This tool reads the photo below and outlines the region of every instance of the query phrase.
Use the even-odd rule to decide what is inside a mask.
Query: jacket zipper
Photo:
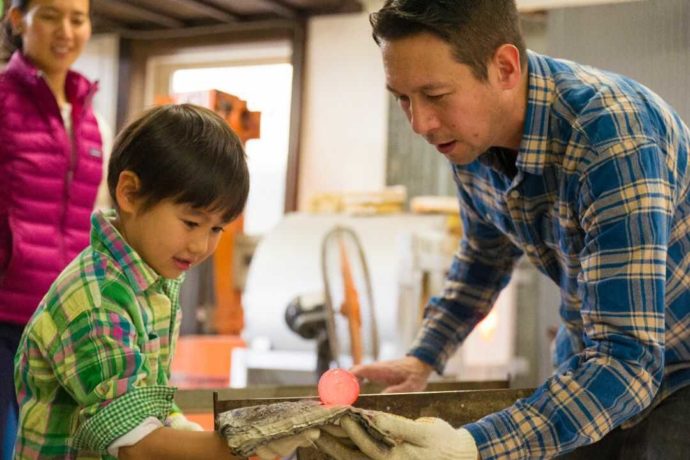
[[[70,145],[68,161],[68,168],[65,174],[65,184],[63,190],[63,199],[61,203],[60,216],[60,233],[58,239],[61,262],[64,266],[69,262],[67,258],[66,237],[66,226],[67,210],[69,206],[70,192],[76,168],[78,152],[76,142],[75,128],[83,117],[83,113],[91,101],[98,87],[97,84],[92,85],[83,99],[81,108],[79,106],[78,121],[75,115],[75,105],[77,104],[72,103],[72,110],[70,111],[71,131],[71,136],[67,131],[61,110],[54,96],[48,86],[40,70],[37,74],[44,86],[44,90],[51,96],[60,121],[63,128],[63,132]]]

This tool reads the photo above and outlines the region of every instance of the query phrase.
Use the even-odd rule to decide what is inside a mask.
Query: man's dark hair
[[[238,216],[245,206],[249,189],[249,174],[244,151],[240,140],[221,117],[208,109],[190,104],[158,106],[146,112],[127,126],[115,140],[108,167],[108,185],[111,198],[115,204],[115,191],[120,173],[124,171],[133,171],[141,179],[139,197],[143,198],[145,210],[164,200],[169,199],[178,204],[188,204],[194,208],[223,212],[223,219],[228,222]]]
[[[370,22],[373,28],[373,37],[378,45],[383,41],[393,41],[425,32],[433,34],[451,45],[456,59],[471,68],[475,77],[484,82],[488,78],[487,65],[499,47],[505,44],[512,44],[519,50],[523,67],[527,64],[526,48],[520,28],[519,14],[514,0],[387,0],[380,11],[370,14]]]

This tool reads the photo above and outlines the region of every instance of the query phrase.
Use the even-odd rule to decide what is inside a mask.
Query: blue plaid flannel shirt
[[[690,131],[665,101],[640,84],[620,76],[529,52],[529,89],[525,128],[514,171],[507,171],[499,149],[491,149],[469,165],[453,165],[465,232],[452,264],[443,293],[428,304],[422,329],[410,353],[441,371],[450,355],[491,308],[498,293],[507,283],[516,260],[524,254],[540,270],[560,286],[562,324],[556,340],[557,371],[530,396],[508,408],[465,426],[475,439],[482,458],[523,458],[550,457],[599,440],[617,426],[633,425],[672,392],[690,384],[690,207],[688,158]]]

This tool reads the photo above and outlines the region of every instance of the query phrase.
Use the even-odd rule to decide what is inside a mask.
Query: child
[[[206,109],[186,104],[154,108],[128,126],[117,138],[109,164],[108,185],[116,210],[93,214],[90,245],[64,270],[50,289],[24,331],[14,366],[20,413],[15,458],[141,458],[190,459],[233,458],[223,439],[213,432],[196,432],[173,403],[175,389],[169,386],[170,364],[180,325],[178,294],[181,274],[213,253],[224,227],[244,209],[249,187],[248,169],[240,141],[220,117]],[[267,459],[294,449],[319,435],[313,432],[298,437],[283,439],[263,448]]]

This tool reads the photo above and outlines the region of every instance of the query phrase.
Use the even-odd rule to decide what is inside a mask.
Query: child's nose
[[[209,239],[207,235],[201,235],[191,241],[189,249],[193,254],[203,254],[207,252],[209,245]]]

